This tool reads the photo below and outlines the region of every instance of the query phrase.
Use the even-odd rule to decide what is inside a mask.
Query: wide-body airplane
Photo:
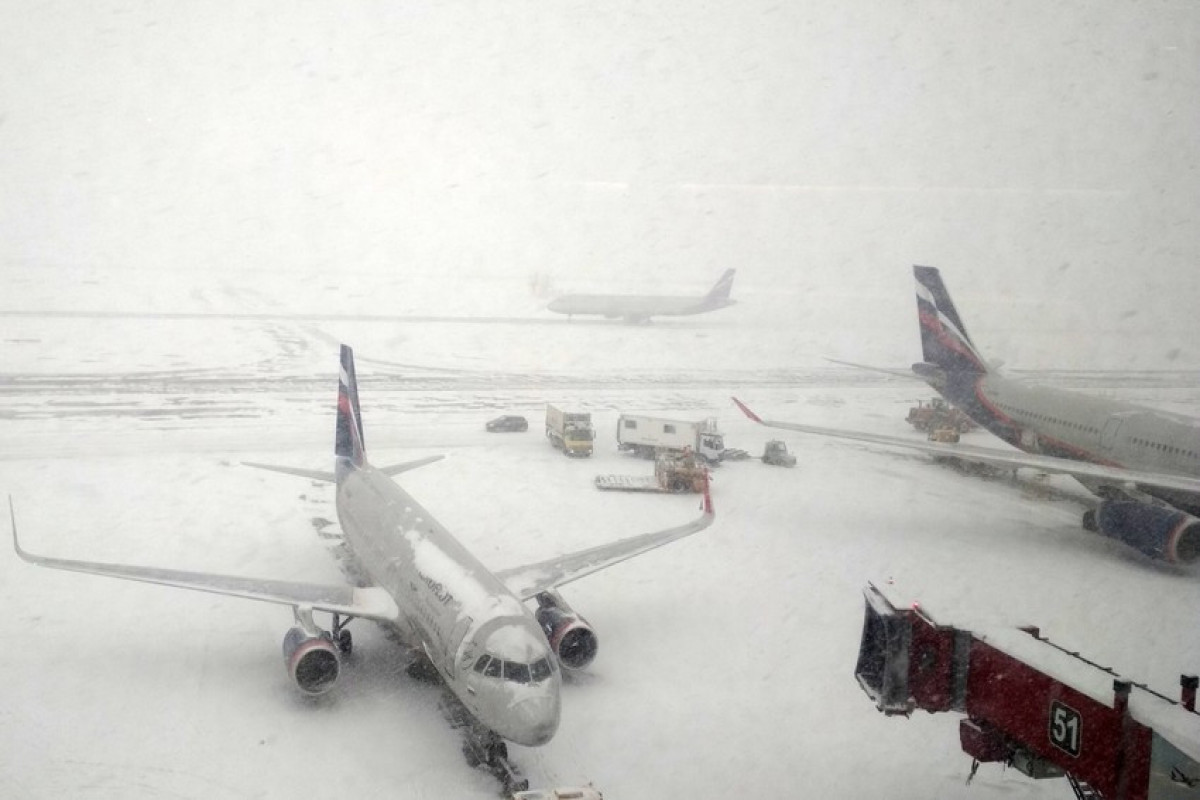
[[[474,751],[491,766],[508,758],[502,739],[533,747],[549,741],[559,725],[561,671],[586,668],[598,651],[595,631],[563,601],[556,589],[560,586],[708,527],[715,517],[706,489],[702,514],[686,525],[624,539],[523,567],[493,572],[480,562],[391,477],[439,459],[441,455],[384,468],[373,467],[366,458],[352,351],[343,344],[337,406],[334,472],[258,464],[254,466],[336,484],[336,509],[349,551],[366,585],[352,587],[258,579],[137,566],[71,560],[34,555],[20,548],[10,502],[15,550],[21,558],[37,565],[246,598],[292,606],[296,623],[284,638],[284,655],[290,678],[308,695],[328,692],[340,673],[340,655],[351,650],[351,636],[345,625],[355,617],[382,623],[424,658],[469,714],[468,726],[478,739]],[[313,620],[315,610],[332,614],[331,630],[322,630]],[[536,611],[525,604],[536,599]]]
[[[729,298],[736,269],[728,269],[708,293],[701,297],[633,295],[598,295],[576,294],[560,296],[547,306],[550,311],[570,315],[597,315],[612,319],[622,318],[629,322],[645,322],[656,316],[681,316],[699,314],[733,305],[736,301]]]
[[[986,362],[974,345],[936,268],[915,266],[916,298],[924,361],[913,365],[912,371],[979,424],[1022,452],[1008,452],[990,448],[943,444],[783,422],[764,421],[735,398],[735,403],[753,420],[767,426],[911,449],[1009,468],[1028,467],[1072,476],[1101,499],[1098,506],[1084,513],[1083,527],[1116,539],[1153,558],[1186,564],[1200,559],[1200,419],[1100,397],[1038,385],[1005,377]]]

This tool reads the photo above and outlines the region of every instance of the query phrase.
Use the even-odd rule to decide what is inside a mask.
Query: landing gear
[[[1097,519],[1097,513],[1095,509],[1087,509],[1082,516],[1082,525],[1083,529],[1092,532],[1097,532],[1099,529]]]
[[[529,786],[528,779],[522,776],[516,766],[510,761],[506,742],[497,734],[481,725],[452,693],[446,690],[439,705],[451,727],[460,731],[463,737],[462,751],[467,764],[473,768],[484,768],[501,782],[505,794],[527,790]]]
[[[348,619],[344,622],[339,614],[333,614],[333,624],[329,637],[342,655],[350,655],[353,648],[353,638],[351,633],[346,627],[352,619]]]

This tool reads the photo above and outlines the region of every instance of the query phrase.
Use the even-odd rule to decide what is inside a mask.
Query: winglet
[[[752,421],[763,425],[763,420],[743,403],[735,397],[731,397],[732,400],[745,415]]]
[[[26,555],[20,546],[18,541],[13,500],[11,494],[8,497],[10,509],[10,517],[14,548],[17,555],[24,560],[27,560]]]

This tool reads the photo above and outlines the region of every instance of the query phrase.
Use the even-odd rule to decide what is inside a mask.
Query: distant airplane
[[[649,321],[652,316],[681,316],[699,314],[733,305],[736,301],[729,298],[736,269],[728,269],[704,297],[632,295],[565,295],[556,299],[547,306],[549,311],[570,315],[598,315],[612,319],[621,318],[633,323]]]
[[[954,444],[943,444],[790,423],[764,421],[734,397],[734,402],[753,420],[767,426],[910,449],[1008,468],[1026,467],[1072,476],[1101,499],[1097,507],[1085,512],[1082,526],[1120,541],[1155,559],[1188,564],[1200,558],[1200,419],[1100,397],[1031,384],[1002,376],[984,360],[971,340],[936,268],[915,266],[917,305],[924,361],[913,365],[912,371],[973,420],[1024,453]]]
[[[702,515],[683,526],[635,536],[519,568],[491,572],[390,477],[441,459],[440,455],[383,468],[372,467],[366,459],[352,350],[343,344],[337,408],[334,473],[257,463],[253,466],[336,484],[336,510],[350,553],[369,585],[358,587],[277,581],[137,566],[68,560],[30,554],[20,547],[10,498],[14,546],[21,559],[42,566],[215,593],[292,606],[295,624],[283,641],[289,677],[308,695],[328,692],[340,673],[340,654],[350,653],[352,642],[347,623],[356,618],[372,620],[391,630],[423,658],[467,710],[473,752],[492,769],[508,764],[504,739],[530,747],[550,741],[559,724],[561,669],[581,670],[595,658],[599,644],[594,630],[565,603],[555,588],[704,529],[715,519],[711,498],[705,490]],[[331,630],[323,630],[314,623],[314,610],[332,614]],[[524,602],[536,599],[534,612]]]

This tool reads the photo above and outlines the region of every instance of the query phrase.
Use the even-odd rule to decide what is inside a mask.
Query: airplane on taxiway
[[[728,269],[704,297],[635,295],[595,295],[577,294],[560,296],[547,306],[549,311],[570,315],[597,315],[612,319],[622,318],[631,323],[647,322],[653,316],[680,316],[700,314],[733,305],[737,302],[729,298],[736,269]]]
[[[367,462],[352,350],[343,344],[337,407],[334,472],[260,464],[253,466],[336,484],[336,512],[352,557],[370,585],[360,587],[277,581],[149,567],[70,560],[31,554],[20,547],[10,498],[14,546],[21,559],[42,566],[221,594],[292,606],[295,623],[283,642],[289,676],[306,695],[321,695],[332,687],[340,672],[341,654],[349,653],[353,642],[345,625],[356,617],[381,623],[420,655],[467,711],[469,727],[479,741],[477,751],[489,766],[508,757],[503,739],[527,746],[543,745],[553,737],[560,722],[561,671],[584,669],[597,654],[598,640],[592,627],[562,600],[557,587],[709,527],[715,515],[706,487],[701,515],[685,525],[626,538],[527,566],[494,572],[488,569],[391,477],[442,458],[435,456],[379,469]],[[332,614],[331,630],[320,629],[312,616],[317,611]],[[525,604],[535,599],[536,611]]]
[[[922,441],[762,419],[735,397],[734,401],[749,418],[765,426],[916,450],[1004,468],[1028,467],[1072,476],[1101,500],[1083,515],[1083,528],[1109,536],[1153,558],[1185,564],[1200,560],[1200,419],[1105,398],[1030,383],[1006,377],[984,360],[970,338],[937,268],[914,266],[917,306],[924,361],[913,365],[912,372],[983,427],[1022,452]]]

